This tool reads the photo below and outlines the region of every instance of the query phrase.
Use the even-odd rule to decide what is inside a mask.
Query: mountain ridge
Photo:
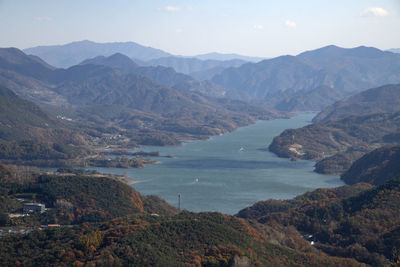
[[[384,85],[379,87],[366,90],[328,106],[313,118],[313,122],[325,122],[335,120],[339,120],[352,115],[356,116],[373,114],[376,113],[387,113],[400,111],[400,84],[392,84],[390,85]]]
[[[370,47],[342,48],[335,46],[328,46],[302,53],[296,56],[281,56],[276,58],[264,60],[257,63],[248,63],[236,68],[226,69],[211,79],[215,83],[228,89],[226,96],[244,99],[277,108],[276,107],[281,101],[287,101],[287,97],[292,97],[298,92],[306,92],[322,86],[327,86],[344,94],[353,94],[366,89],[387,84],[400,82],[400,55]],[[269,99],[271,96],[278,95],[287,92],[286,96],[276,97],[272,103]],[[288,108],[281,105],[280,109]],[[314,101],[319,102],[317,97]],[[337,98],[331,100],[341,100]]]
[[[162,66],[142,66],[138,65],[130,58],[124,55],[116,53],[108,57],[100,56],[91,59],[87,59],[79,64],[84,65],[90,64],[107,66],[112,68],[116,68],[126,73],[133,73],[144,76],[162,85],[176,89],[181,92],[199,92],[209,96],[222,96],[226,90],[208,81],[199,82],[188,75],[182,73],[176,72],[174,68]]]
[[[351,185],[357,183],[363,182],[368,183],[375,185],[380,185],[396,177],[400,174],[400,146],[385,146],[372,151],[366,154],[362,157],[353,163],[351,167],[347,171],[341,175],[341,179],[347,184]]]
[[[97,137],[104,134],[97,131],[119,131],[120,135],[124,136],[121,141],[129,139],[128,143],[132,146],[134,142],[159,145],[172,144],[179,144],[182,139],[205,138],[211,135],[222,134],[253,122],[260,118],[266,119],[280,116],[276,112],[242,103],[246,107],[242,110],[232,108],[231,104],[221,102],[217,99],[197,93],[194,87],[200,90],[211,90],[212,84],[200,83],[189,77],[164,67],[138,67],[128,58],[120,53],[111,58],[114,64],[123,61],[128,70],[135,72],[124,72],[119,69],[100,64],[92,64],[76,65],[66,69],[49,69],[45,66],[40,66],[46,72],[31,70],[27,65],[27,76],[4,58],[5,64],[0,64],[0,82],[11,85],[12,89],[19,95],[47,107],[58,115],[65,117],[64,110],[68,113],[68,117],[95,132]],[[13,52],[32,61],[30,57],[17,50],[0,50],[7,52],[13,57]],[[174,86],[166,86],[151,80],[156,78],[159,82],[175,84]],[[88,114],[88,110],[99,112],[104,115]],[[99,57],[96,61],[109,60],[105,57]],[[104,114],[105,110],[101,109],[111,108]]]
[[[98,43],[87,40],[83,41],[78,41],[62,45],[46,46],[41,46],[24,49],[23,51],[28,54],[33,54],[41,58],[52,65],[63,68],[69,67],[77,64],[86,59],[101,55],[106,56],[119,52],[140,60],[148,60],[154,58],[171,55],[170,54],[161,50],[150,47],[143,46],[134,42],[120,42]]]

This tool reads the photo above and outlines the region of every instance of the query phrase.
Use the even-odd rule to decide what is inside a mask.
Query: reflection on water
[[[161,196],[173,205],[177,205],[178,194],[181,194],[181,207],[193,211],[219,211],[225,213],[233,214],[257,201],[271,198],[280,199],[287,199],[319,187],[334,187],[344,184],[335,176],[321,175],[313,172],[313,162],[307,161],[299,161],[295,162],[277,157],[266,149],[274,137],[285,129],[302,127],[310,122],[314,114],[304,113],[294,118],[286,120],[261,121],[253,125],[241,128],[231,133],[220,136],[216,136],[206,141],[191,141],[182,146],[172,147],[142,147],[138,150],[153,151],[159,151],[163,155],[172,155],[177,158],[154,158],[162,163],[155,165],[149,165],[141,169],[128,169],[127,173],[133,180],[141,182],[132,185],[143,194],[151,194]],[[102,172],[123,174],[125,169],[99,168],[94,168]]]

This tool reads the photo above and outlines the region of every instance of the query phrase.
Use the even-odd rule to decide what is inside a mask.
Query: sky
[[[331,44],[349,48],[362,45],[376,47],[383,50],[391,48],[400,48],[400,0],[222,0],[53,0],[0,0],[0,47],[16,47],[21,49],[41,45],[63,44],[75,41],[88,40],[99,42],[118,42],[131,41],[163,50],[173,54],[188,56],[212,52],[229,53],[236,53],[249,56],[272,57],[287,54],[295,55],[306,50],[311,50]]]

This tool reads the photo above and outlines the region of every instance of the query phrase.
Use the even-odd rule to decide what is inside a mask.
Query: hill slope
[[[127,56],[120,54],[115,54],[109,57],[101,56],[83,61],[80,65],[86,65],[88,64],[106,66],[120,70],[127,74],[132,73],[138,74],[144,76],[153,81],[162,85],[176,89],[182,92],[199,92],[211,96],[223,96],[226,90],[209,81],[200,82],[195,80],[190,76],[185,74],[176,72],[172,67],[156,66],[139,66]]]
[[[155,201],[154,197],[143,197],[128,185],[117,180],[99,176],[53,176],[9,177],[9,170],[0,164],[0,212],[18,211],[22,205],[16,198],[23,196],[26,201],[37,201],[51,208],[43,213],[37,213],[21,218],[6,218],[7,229],[23,229],[17,234],[4,234],[0,239],[0,265],[7,266],[15,264],[34,265],[45,262],[47,266],[66,266],[86,264],[128,266],[166,266],[175,265],[220,266],[253,265],[266,266],[272,263],[276,266],[291,266],[297,264],[311,266],[327,265],[332,266],[363,266],[355,260],[328,256],[315,249],[304,240],[295,229],[277,225],[265,225],[217,213],[192,213],[185,211],[176,214],[176,210],[160,199]],[[66,227],[58,227],[43,229],[36,226],[53,223],[72,224]]]
[[[339,101],[323,109],[313,120],[313,122],[322,122],[339,120],[352,115],[356,116],[367,115],[377,113],[387,113],[400,111],[400,84],[395,84],[393,85],[386,85],[379,87],[366,90],[351,97],[345,100]]]
[[[301,158],[320,160],[316,165],[316,171],[323,173],[342,173],[348,169],[352,163],[366,153],[386,144],[399,144],[398,136],[399,132],[398,117],[400,109],[400,85],[397,84],[368,89],[345,100],[339,101],[327,107],[316,116],[313,120],[314,124],[298,129],[289,129],[283,132],[280,136],[275,138],[270,146],[271,150],[279,155],[284,157]]]
[[[384,184],[383,183],[400,175],[400,147],[383,147],[370,152],[365,155],[353,163],[351,167],[345,173],[341,175],[341,179],[347,183],[345,184],[354,184],[360,182],[364,182],[376,185]]]
[[[316,164],[316,168],[318,172],[329,173],[342,173],[348,169],[354,161],[365,153],[370,151],[385,144],[399,144],[399,139],[394,137],[400,132],[400,112],[395,113],[387,113],[362,116],[357,117],[353,116],[337,121],[322,123],[316,123],[297,129],[287,129],[278,136],[274,138],[269,148],[273,152],[282,157],[299,158],[317,160],[324,159]],[[344,160],[340,159],[344,156]]]
[[[400,179],[396,178],[376,188],[361,184],[350,187],[346,186],[333,189],[319,189],[311,193],[307,193],[292,200],[272,200],[259,202],[249,208],[240,211],[238,215],[243,218],[251,218],[268,225],[276,223],[293,226],[304,234],[308,240],[313,242],[315,247],[333,256],[350,257],[373,266],[386,266],[391,264],[396,265],[400,255],[395,248],[399,246],[400,204]]]
[[[7,88],[0,85],[0,141],[18,141],[29,140],[41,142],[53,142],[67,144],[73,144],[77,145],[86,143],[85,142],[84,138],[74,131],[67,129],[68,127],[59,120],[44,112],[35,104],[20,98]]]
[[[37,226],[41,224],[55,223],[66,224],[77,224],[85,222],[99,222],[126,215],[141,213],[141,214],[157,212],[162,215],[172,215],[177,213],[177,210],[161,199],[157,199],[151,196],[150,197],[142,196],[131,186],[124,182],[118,177],[107,177],[101,174],[92,174],[91,176],[83,174],[77,175],[70,173],[65,174],[59,173],[48,175],[44,175],[35,173],[31,174],[24,174],[18,169],[17,171],[0,164],[0,184],[2,187],[0,205],[0,212],[20,212],[22,205],[17,199],[20,195],[24,196],[25,202],[36,202],[45,204],[47,208],[52,208],[43,213],[26,219],[26,224]],[[13,207],[7,207],[1,204],[8,201],[10,203],[14,201],[20,204]],[[13,173],[7,175],[4,170]]]
[[[169,217],[129,216],[104,223],[98,226],[92,225],[81,227],[53,229],[27,234],[22,241],[17,239],[21,236],[7,236],[0,239],[0,263],[6,266],[18,262],[25,265],[37,265],[44,261],[49,266],[93,265],[130,266],[241,266],[293,266],[297,265],[306,266],[365,266],[355,260],[328,256],[314,249],[298,236],[296,231],[283,229],[276,230],[270,227],[254,225],[241,219],[214,213],[205,213],[195,214],[184,212],[178,215]],[[24,251],[17,249],[17,243],[24,245]]]
[[[177,73],[173,68],[160,66],[141,66],[137,65],[134,61],[127,56],[118,53],[108,57],[100,56],[90,59],[88,59],[80,63],[79,65],[89,65],[87,64],[106,66],[123,71],[125,73],[134,73],[145,76],[153,81],[165,86],[172,87],[178,84],[193,81],[193,78],[187,75],[181,73]]]

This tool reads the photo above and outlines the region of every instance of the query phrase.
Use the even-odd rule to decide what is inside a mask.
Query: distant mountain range
[[[191,91],[200,92],[210,96],[220,97],[224,95],[226,90],[223,88],[211,82],[207,81],[200,82],[188,75],[176,72],[172,67],[165,67],[160,65],[156,66],[138,66],[133,60],[126,56],[118,53],[108,57],[100,56],[83,61],[80,65],[85,65],[89,64],[106,66],[118,69],[126,73],[135,73],[146,77],[162,85],[174,88],[182,92],[187,92]]]
[[[248,63],[236,68],[225,69],[222,73],[213,77],[211,81],[228,89],[226,97],[242,99],[252,102],[278,108],[282,110],[292,110],[300,95],[319,88],[326,91],[326,87],[331,88],[330,97],[331,101],[338,100],[362,90],[386,84],[400,82],[400,55],[389,52],[385,52],[372,47],[360,47],[348,49],[332,46],[328,46],[319,49],[302,53],[297,56],[283,56],[254,63]],[[326,93],[314,93],[307,99],[309,108],[316,107],[320,108],[320,99]]]
[[[349,49],[337,47],[333,45],[302,53],[296,56],[285,56],[269,59],[254,58],[233,54],[210,53],[191,57],[176,56],[157,49],[142,46],[133,42],[121,43],[96,43],[89,41],[82,41],[59,46],[46,46],[24,49],[26,53],[35,55],[58,67],[68,67],[82,63],[86,64],[89,58],[94,65],[94,57],[99,62],[115,54],[126,55],[124,61],[128,62],[128,58],[133,59],[123,67],[122,59],[118,59],[118,68],[126,72],[135,69],[139,73],[138,65],[144,67],[166,67],[173,68],[176,74],[169,70],[173,78],[168,78],[166,69],[140,69],[147,77],[168,86],[177,86],[176,79],[178,75],[185,80],[177,89],[188,88],[193,91],[197,91],[196,86],[204,94],[215,97],[224,97],[243,100],[251,103],[285,111],[310,110],[320,110],[336,101],[352,95],[366,89],[386,84],[400,82],[400,54],[385,52],[375,48],[363,46]],[[114,67],[112,62],[103,63],[108,66]],[[180,74],[186,74],[197,80],[196,81]],[[107,60],[117,60],[115,56]]]
[[[189,80],[194,80],[194,78],[200,81],[207,80],[226,68],[234,66],[239,66],[247,62],[239,60],[220,61],[216,60],[200,60],[195,58],[177,57],[172,57],[160,58],[144,62],[136,59],[132,59],[127,56],[120,53],[116,53],[108,57],[104,56],[98,56],[94,58],[88,58],[79,64],[87,64],[104,65],[117,68],[125,72],[138,72],[142,71],[149,74],[149,71],[153,72],[156,70],[163,72],[168,70],[169,73],[173,75],[179,75]],[[143,67],[140,70],[139,66]],[[174,84],[167,84],[170,86]],[[153,78],[157,78],[154,75]]]
[[[170,56],[171,54],[158,49],[143,46],[133,42],[98,43],[86,40],[84,41],[73,42],[64,45],[44,46],[29,48],[22,50],[27,54],[31,54],[39,57],[55,67],[66,68],[77,64],[89,58],[92,58],[100,55],[105,56],[109,56],[116,53],[121,53],[126,55],[129,57],[145,61],[157,58]]]
[[[54,66],[60,68],[67,68],[78,64],[87,59],[99,56],[103,56],[107,57],[117,53],[123,54],[135,60],[139,65],[148,66],[158,66],[173,67],[177,72],[181,72],[187,74],[197,72],[201,72],[194,77],[203,80],[208,79],[222,70],[227,67],[237,67],[248,61],[255,62],[262,60],[262,58],[250,57],[234,54],[211,53],[199,55],[191,57],[186,57],[174,55],[158,49],[143,46],[134,42],[97,43],[91,41],[85,40],[62,45],[42,46],[24,49],[25,53],[37,56]],[[205,75],[201,73],[207,71]]]
[[[120,134],[124,134],[131,142],[151,144],[177,144],[181,138],[204,138],[210,135],[220,134],[234,129],[239,126],[246,125],[260,118],[266,119],[277,117],[277,113],[239,101],[229,100],[224,101],[203,95],[197,92],[203,90],[212,90],[212,83],[199,83],[187,75],[176,73],[172,68],[160,67],[140,67],[127,57],[121,54],[116,54],[109,57],[97,57],[67,69],[55,69],[33,57],[27,55],[15,48],[0,49],[0,83],[12,88],[18,95],[44,106],[58,115],[67,115],[79,122],[101,131],[114,131],[116,126]],[[105,127],[113,128],[106,130]]]

